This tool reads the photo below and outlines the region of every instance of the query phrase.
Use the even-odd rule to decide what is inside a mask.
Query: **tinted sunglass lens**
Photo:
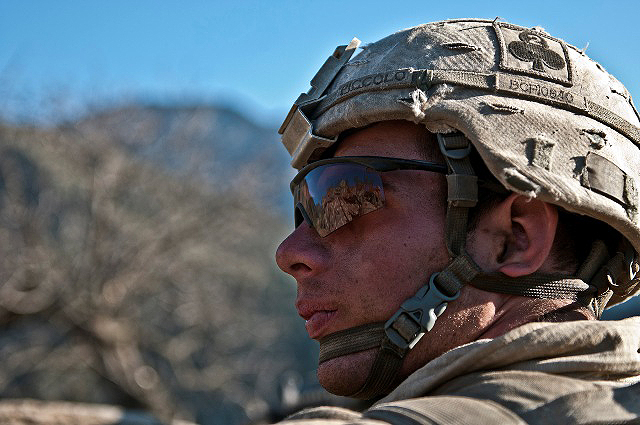
[[[310,171],[294,189],[294,199],[296,207],[296,226],[300,224],[303,217],[311,223],[321,237],[325,236],[358,217],[378,209],[384,205],[384,198],[382,181],[380,175],[375,171],[363,165],[351,163],[336,163],[320,166]]]

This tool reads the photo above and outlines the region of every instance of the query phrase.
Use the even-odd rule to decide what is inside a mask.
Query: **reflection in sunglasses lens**
[[[378,172],[359,164],[347,163],[336,163],[318,167],[309,172],[294,191],[294,198],[297,208],[302,208],[307,217],[320,236],[325,236],[356,218],[378,209],[384,205],[384,197],[381,177]]]

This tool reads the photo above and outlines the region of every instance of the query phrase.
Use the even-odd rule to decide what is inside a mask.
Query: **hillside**
[[[176,416],[204,423],[235,424],[255,420],[281,404],[278,386],[285,374],[306,374],[315,367],[317,347],[304,336],[304,329],[293,308],[294,285],[276,269],[273,257],[276,244],[291,226],[281,213],[287,176],[285,151],[276,143],[275,132],[242,123],[241,117],[214,108],[180,111],[156,110],[145,118],[144,107],[113,111],[53,129],[0,126],[0,329],[0,397],[98,402],[147,409],[163,419]],[[216,114],[220,119],[204,132],[193,130]]]

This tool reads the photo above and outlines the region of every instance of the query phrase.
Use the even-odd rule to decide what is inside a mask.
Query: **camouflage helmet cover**
[[[300,97],[282,127],[283,142],[292,156],[292,166],[299,168],[316,159],[343,131],[380,121],[400,119],[422,124],[435,133],[461,131],[470,140],[492,174],[508,189],[557,205],[567,210],[605,222],[625,236],[636,252],[640,252],[640,229],[637,188],[640,176],[640,119],[624,86],[581,51],[537,28],[529,29],[497,21],[465,19],[430,23],[398,32],[364,47],[362,52],[348,61],[356,45],[342,46],[330,60],[337,63],[334,73],[320,72],[312,82],[314,89]],[[634,281],[624,293],[615,294],[608,305],[622,301],[633,293]]]

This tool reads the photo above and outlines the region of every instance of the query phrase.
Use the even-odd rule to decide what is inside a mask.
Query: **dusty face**
[[[310,337],[317,340],[336,331],[368,323],[386,321],[398,308],[403,301],[412,296],[427,282],[432,273],[442,270],[449,261],[444,236],[446,186],[443,175],[432,172],[403,170],[382,173],[386,202],[385,207],[358,218],[323,238],[304,222],[278,247],[276,258],[279,267],[296,279],[298,292],[295,306],[305,321]],[[431,332],[423,338],[406,359],[401,374],[405,376],[448,349],[475,339],[482,311],[465,295],[453,303]],[[372,155],[425,160],[417,141],[420,127],[405,121],[381,122],[352,134],[342,141],[334,156]],[[343,395],[354,393],[363,384],[377,351],[369,350],[329,360],[319,365],[318,376],[321,384],[331,392]],[[461,308],[452,308],[456,303]]]

